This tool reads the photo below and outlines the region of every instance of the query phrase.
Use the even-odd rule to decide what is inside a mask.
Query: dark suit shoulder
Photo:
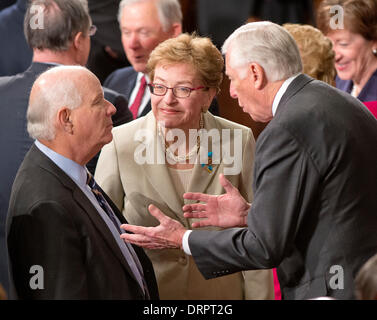
[[[313,80],[304,84],[292,93],[292,88],[288,87],[287,92],[282,96],[282,101],[279,105],[275,116],[257,139],[260,145],[269,136],[276,136],[276,145],[279,141],[279,133],[285,132],[297,145],[301,151],[307,153],[316,165],[317,168],[321,168],[325,171],[332,166],[342,161],[342,157],[353,158],[355,154],[362,155],[369,149],[373,149],[377,145],[377,128],[374,117],[368,112],[361,102],[344,92],[328,85],[322,81]],[[363,130],[359,130],[359,125],[363,123]],[[373,135],[376,138],[372,140]]]
[[[74,182],[59,168],[48,159],[43,159],[42,162],[48,165],[39,165],[37,160],[40,156],[34,157],[34,151],[30,154],[34,146],[26,156],[17,173],[12,189],[12,193],[10,201],[10,209],[15,209],[16,212],[26,212],[37,203],[50,202],[55,202],[63,203],[67,200],[67,204],[72,201],[72,190],[67,187],[67,183],[74,186]],[[62,183],[65,179],[66,184]]]
[[[110,88],[116,83],[117,83],[122,80],[125,81],[129,80],[130,77],[134,77],[137,76],[137,72],[133,69],[133,67],[128,66],[114,71],[108,76],[104,82],[104,86]]]
[[[135,84],[138,73],[131,67],[127,67],[116,70],[108,76],[104,82],[104,86],[125,95],[128,99],[130,95],[133,88]]]
[[[116,112],[112,117],[114,127],[131,121],[133,120],[133,116],[131,112],[128,107],[128,100],[124,95],[105,87],[103,87],[105,99],[112,103],[116,109]]]
[[[5,96],[16,96],[14,97],[24,96],[28,98],[32,86],[37,77],[46,70],[51,67],[51,65],[42,63],[32,63],[26,71],[10,76],[6,76],[0,77],[0,91],[4,92]]]
[[[9,87],[20,84],[22,82],[26,82],[29,77],[28,76],[25,72],[24,73],[20,73],[15,75],[9,76],[4,76],[0,77],[0,91],[7,92]]]
[[[282,102],[279,105],[274,121],[279,123],[288,127],[293,125],[300,126],[303,131],[307,131],[306,126],[312,124],[317,126],[313,129],[318,128],[317,124],[327,124],[333,126],[339,126],[344,127],[344,121],[349,121],[353,122],[355,116],[359,116],[363,117],[366,115],[364,106],[359,101],[348,94],[329,85],[321,81],[313,80],[295,88],[296,91],[291,94],[290,86],[282,98]],[[342,113],[342,117],[338,116]]]

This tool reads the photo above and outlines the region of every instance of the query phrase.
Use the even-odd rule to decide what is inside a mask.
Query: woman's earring
[[[372,51],[373,55],[377,57],[377,50],[375,47]]]

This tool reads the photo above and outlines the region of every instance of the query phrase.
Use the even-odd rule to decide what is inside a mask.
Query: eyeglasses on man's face
[[[202,86],[195,88],[191,88],[183,86],[167,87],[161,84],[157,84],[153,83],[154,84],[148,84],[151,93],[158,96],[164,96],[167,92],[168,88],[172,90],[174,96],[178,98],[187,98],[190,96],[191,92],[196,90],[203,89],[207,89],[207,87]]]
[[[88,35],[90,36],[94,36],[96,34],[97,28],[95,25],[91,25],[89,28],[89,30]]]

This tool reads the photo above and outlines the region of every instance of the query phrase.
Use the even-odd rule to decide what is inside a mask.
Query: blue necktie
[[[99,187],[92,176],[88,171],[87,176],[87,184],[91,189],[99,204],[104,211],[116,227],[119,233],[122,234],[122,232],[114,214],[111,208],[104,197]],[[130,244],[124,242],[126,247],[127,247],[128,251],[131,255],[131,259],[127,259],[128,262],[134,274],[138,280],[146,295],[149,299],[149,294],[143,274],[142,266],[138,258],[136,253]]]
[[[122,232],[113,212],[111,208],[104,197],[93,177],[89,172],[87,178],[87,183],[91,189],[101,207],[109,217],[110,219],[116,227],[119,233],[122,234]]]

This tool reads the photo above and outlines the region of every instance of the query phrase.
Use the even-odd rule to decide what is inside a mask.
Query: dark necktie
[[[141,80],[140,81],[140,86],[138,92],[134,101],[130,108],[131,113],[132,112],[134,120],[135,119],[136,119],[138,115],[138,111],[140,107],[143,96],[145,91],[146,85],[146,81],[145,76],[142,76]]]
[[[99,187],[95,181],[92,175],[87,171],[87,184],[91,189],[99,204],[104,211],[116,227],[119,233],[122,234],[122,232],[114,214],[111,208],[104,197]],[[126,255],[128,253],[132,256],[126,258],[133,272],[139,283],[144,290],[145,295],[149,298],[149,294],[143,274],[142,266],[138,258],[136,253],[130,244],[126,242],[124,242],[127,249]]]
[[[113,212],[111,208],[107,202],[94,179],[92,175],[88,172],[87,179],[87,183],[91,189],[97,200],[99,204],[104,211],[109,217],[110,219],[116,227],[119,233],[122,234],[122,232]]]

